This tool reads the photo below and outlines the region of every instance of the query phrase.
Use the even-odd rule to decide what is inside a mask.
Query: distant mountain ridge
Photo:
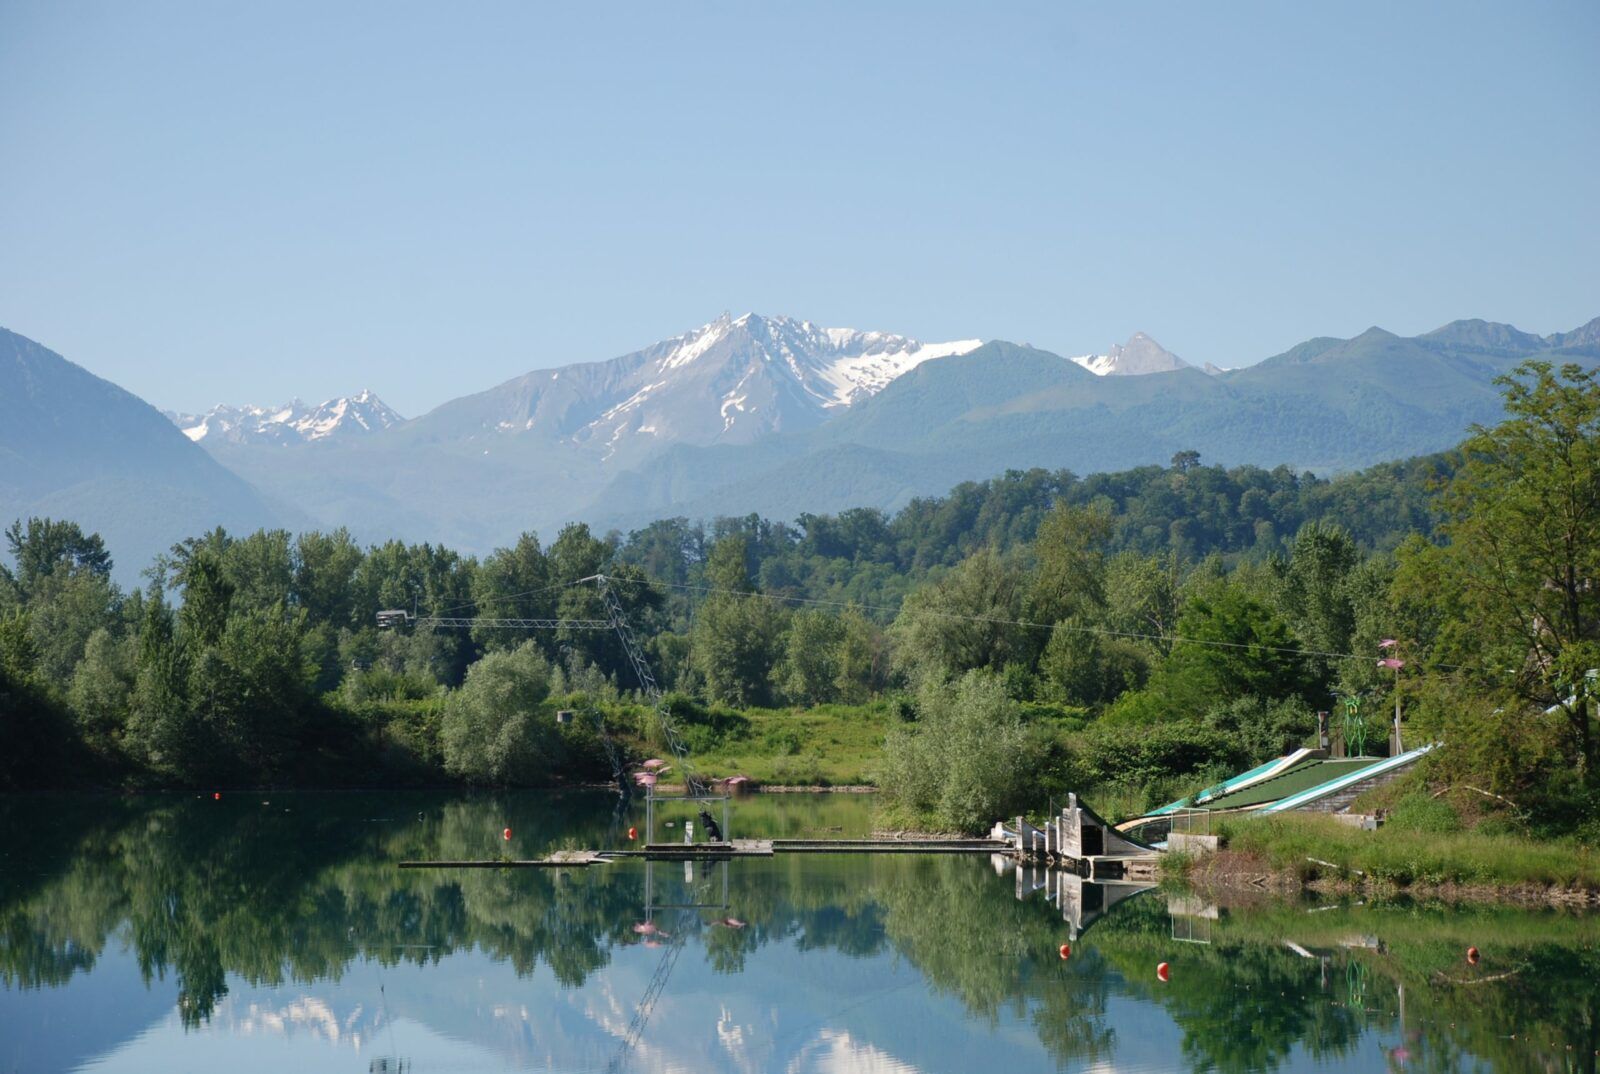
[[[121,562],[217,524],[349,526],[361,539],[431,540],[482,553],[532,529],[547,537],[568,520],[627,528],[669,515],[765,514],[773,518],[862,506],[887,509],[1010,469],[1067,468],[1083,474],[1167,462],[1177,450],[1199,450],[1208,461],[1331,472],[1452,447],[1473,423],[1497,421],[1502,403],[1494,380],[1528,356],[1593,364],[1600,356],[1600,318],[1569,332],[1540,336],[1482,320],[1458,321],[1409,339],[1375,327],[1350,339],[1314,338],[1251,366],[1196,369],[1142,333],[1103,355],[1072,358],[1002,341],[927,343],[883,332],[820,328],[807,320],[728,315],[620,358],[538,370],[404,421],[370,392],[316,406],[217,408],[184,421],[187,436],[147,405],[21,337],[6,334],[5,344],[29,361],[0,368],[0,510],[72,516],[105,532]]]
[[[103,535],[113,556],[117,576],[125,583],[138,583],[138,573],[176,541],[220,525],[240,530],[279,525],[304,526],[312,519],[296,510],[271,502],[193,443],[148,403],[27,338],[0,328],[0,525],[31,515],[70,519]]]
[[[274,407],[219,405],[202,414],[185,414],[168,411],[163,412],[191,441],[228,441],[233,443],[283,445],[370,434],[397,425],[406,420],[370,391],[364,390],[356,396],[333,398],[312,408],[297,398],[282,406]]]

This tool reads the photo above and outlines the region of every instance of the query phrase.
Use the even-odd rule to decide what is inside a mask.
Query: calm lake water
[[[398,871],[401,859],[498,857],[507,850],[526,858],[563,846],[618,846],[643,813],[615,820],[607,795],[292,794],[154,798],[0,798],[0,1071],[446,1072],[451,1071],[942,1071],[1595,1070],[1600,1046],[1600,920],[1551,912],[1273,903],[1222,908],[1153,891],[1128,897],[1003,868],[985,856],[793,855],[715,865],[631,862],[573,870]],[[870,798],[772,795],[735,804],[735,836],[863,836],[871,826]]]

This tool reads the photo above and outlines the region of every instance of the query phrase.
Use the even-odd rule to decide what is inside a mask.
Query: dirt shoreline
[[[1600,909],[1600,890],[1525,882],[1438,882],[1420,881],[1404,884],[1355,874],[1301,876],[1296,872],[1276,868],[1259,857],[1225,849],[1198,857],[1182,883],[1198,893],[1234,894],[1247,893],[1294,896],[1311,894],[1334,897],[1362,896],[1378,898],[1403,898],[1457,902],[1497,903],[1522,906],[1544,906],[1568,909]]]

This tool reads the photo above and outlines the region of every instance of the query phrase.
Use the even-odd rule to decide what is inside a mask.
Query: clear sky
[[[165,408],[319,398],[370,387],[409,416],[533,368],[615,356],[730,312],[778,313],[935,339],[983,336],[1083,354],[1144,330],[1190,361],[1245,365],[1314,335],[1352,335],[1375,323],[1407,335],[1475,315],[1542,333],[1572,328],[1600,312],[1600,3],[860,3],[220,3],[0,1],[0,321]]]

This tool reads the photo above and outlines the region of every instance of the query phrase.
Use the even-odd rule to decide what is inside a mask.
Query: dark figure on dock
[[[698,815],[709,841],[714,842],[723,842],[723,834],[720,827],[707,810],[701,809]]]

